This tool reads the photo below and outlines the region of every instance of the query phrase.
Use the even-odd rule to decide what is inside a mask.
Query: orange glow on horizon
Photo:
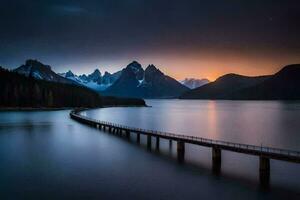
[[[101,73],[107,71],[113,73],[120,70],[125,67],[131,62],[135,60],[141,63],[144,69],[150,64],[154,64],[158,68],[165,74],[178,80],[182,80],[185,78],[200,78],[198,79],[206,78],[212,81],[216,80],[219,77],[229,73],[234,73],[249,76],[257,76],[274,74],[283,67],[289,64],[300,63],[300,55],[295,54],[293,55],[284,55],[286,54],[277,55],[265,53],[247,54],[230,53],[214,52],[207,52],[206,54],[194,53],[174,53],[171,52],[158,55],[151,55],[134,57],[129,56],[126,58],[109,60],[102,59],[101,62],[95,60],[88,63],[75,64],[70,66],[75,66],[78,70],[75,69],[75,73],[91,73],[96,67],[100,69]],[[65,71],[71,69],[73,70],[73,67],[65,68]]]
[[[158,57],[154,57],[143,60],[143,63],[152,63],[158,67],[161,71],[170,76],[178,80],[181,80],[185,78],[206,78],[212,81],[216,80],[219,77],[229,73],[234,73],[242,75],[251,76],[257,76],[274,74],[278,71],[283,67],[289,64],[300,63],[300,57],[296,56],[293,57],[288,55],[286,56],[282,55],[277,57],[269,56],[265,54],[261,57],[254,55],[240,56],[242,55],[223,55],[219,56],[215,55],[202,55],[204,56],[192,55],[191,54],[187,56],[174,56],[174,55],[167,57],[162,58]]]

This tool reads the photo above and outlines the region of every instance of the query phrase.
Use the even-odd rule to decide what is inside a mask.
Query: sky
[[[42,0],[0,0],[0,65],[9,68],[16,68],[30,58],[37,59],[46,64],[50,64],[55,72],[62,72],[70,69],[77,73],[90,73],[97,67],[102,72],[106,71],[113,72],[125,67],[130,61],[137,60],[145,67],[149,64],[154,64],[165,73],[179,80],[187,77],[215,79],[220,76],[227,73],[236,73],[253,76],[274,73],[286,64],[300,63],[300,0],[253,0],[249,1],[233,0],[84,0]]]

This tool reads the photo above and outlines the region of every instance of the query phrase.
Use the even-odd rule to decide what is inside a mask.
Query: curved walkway
[[[216,147],[225,150],[237,152],[254,155],[263,156],[267,157],[271,159],[282,160],[292,162],[300,163],[300,152],[291,150],[261,146],[257,146],[253,145],[237,143],[208,139],[200,137],[192,136],[177,134],[137,128],[109,122],[102,121],[86,117],[87,116],[80,115],[81,110],[73,110],[70,114],[71,118],[72,118],[83,123],[88,124],[95,126],[101,126],[106,128],[119,129],[122,131],[127,132],[145,135],[167,139],[175,141],[180,141],[186,143],[194,144],[209,147]]]
[[[168,139],[171,145],[172,141],[177,141],[177,157],[179,161],[183,161],[185,152],[185,143],[198,145],[207,147],[212,148],[212,166],[213,172],[219,174],[221,170],[221,150],[225,150],[235,152],[251,155],[259,156],[259,176],[260,182],[263,187],[269,187],[270,175],[270,159],[280,160],[290,162],[296,163],[300,163],[300,152],[296,151],[283,149],[252,145],[215,140],[192,136],[149,130],[122,125],[114,123],[107,122],[89,118],[80,114],[81,110],[82,111],[86,109],[78,109],[70,112],[70,117],[78,122],[86,124],[111,133],[120,135],[125,134],[127,138],[130,138],[130,134],[136,134],[137,142],[140,143],[140,135],[147,135],[147,146],[150,150],[152,147],[152,137],[156,138],[156,149],[159,149],[160,139]]]

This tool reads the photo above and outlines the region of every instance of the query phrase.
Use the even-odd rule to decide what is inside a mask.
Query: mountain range
[[[93,73],[86,75],[77,75],[70,71],[63,73],[55,73],[49,65],[45,65],[38,61],[30,59],[23,65],[15,69],[14,71],[20,74],[22,74],[28,77],[33,77],[37,79],[55,82],[79,85],[87,87],[101,93],[103,95],[109,96],[126,97],[153,98],[175,98],[190,89],[176,80],[166,75],[153,65],[150,65],[144,70],[142,66],[136,61],[134,61],[121,70],[112,74],[106,71],[103,75],[97,68]]]
[[[217,99],[240,100],[293,100],[300,99],[300,64],[294,64],[283,67],[279,72],[272,75],[252,77],[235,74],[228,74],[223,76],[219,78],[215,81],[207,84],[201,87],[188,91],[179,97],[182,99]]]
[[[188,78],[183,79],[185,80],[180,81],[180,83],[191,89],[194,89],[202,86],[210,82],[208,79],[204,79]]]
[[[285,99],[287,100],[300,99],[300,64],[295,64],[286,66],[276,73],[272,75],[260,76],[252,77],[235,74],[227,74],[218,78],[213,82],[209,82],[205,79],[196,80],[194,79],[185,79],[181,83],[160,71],[158,68],[151,64],[144,69],[138,62],[134,61],[121,70],[113,74],[106,72],[102,75],[97,68],[93,73],[86,75],[76,75],[71,71],[58,74],[53,71],[49,65],[45,65],[36,60],[27,60],[25,64],[12,71],[33,78],[52,82],[84,86],[98,92],[102,95],[107,96],[145,98],[170,98],[191,99],[247,99],[260,100]]]
[[[75,75],[70,69],[68,72],[64,73],[57,73],[61,76],[68,79],[76,82],[81,85],[85,86],[96,91],[102,91],[108,88],[109,87],[120,77],[121,73],[122,72],[117,72],[113,74],[108,73],[110,72],[105,72],[103,76],[102,76],[101,72],[97,69],[95,71],[88,75],[82,74],[84,75]]]
[[[150,65],[144,70],[141,64],[136,61],[134,61],[129,64],[122,70],[115,73],[111,74],[107,72],[102,76],[99,70],[97,68],[91,75],[79,75],[81,76],[74,75],[70,70],[66,73],[61,73],[60,75],[66,78],[74,81],[85,86],[101,92],[102,95],[112,96],[127,97],[152,98],[173,98],[177,97],[184,92],[188,90],[188,88],[179,82],[163,73],[157,68],[153,65]]]
[[[80,85],[72,84],[67,84],[64,82],[57,82],[53,81],[55,77],[46,76],[51,80],[42,80],[40,74],[33,73],[37,71],[32,70],[32,76],[24,74],[21,74],[15,71],[9,71],[0,67],[0,108],[14,108],[12,109],[21,108],[55,108],[78,107],[97,107],[113,105],[123,105],[145,106],[145,102],[142,99],[107,97],[102,96],[98,93],[90,89]],[[56,80],[64,80],[59,78]]]
[[[127,96],[131,97],[152,98],[175,98],[184,92],[189,90],[188,88],[180,83],[174,79],[166,75],[153,65],[150,65],[144,70],[140,64],[135,61],[126,66],[128,67],[123,69],[121,75],[112,86],[105,90],[103,94],[107,95],[127,97]]]

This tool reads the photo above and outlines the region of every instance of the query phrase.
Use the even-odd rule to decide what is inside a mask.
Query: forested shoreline
[[[62,108],[69,107],[67,108],[80,107],[87,107],[91,108],[96,107],[119,105],[130,106],[144,106],[145,104],[144,100],[140,99],[136,99],[109,97],[104,97],[97,93],[85,87],[71,84],[67,84],[44,81],[45,80],[38,80],[32,77],[28,77],[0,68],[0,108]]]

